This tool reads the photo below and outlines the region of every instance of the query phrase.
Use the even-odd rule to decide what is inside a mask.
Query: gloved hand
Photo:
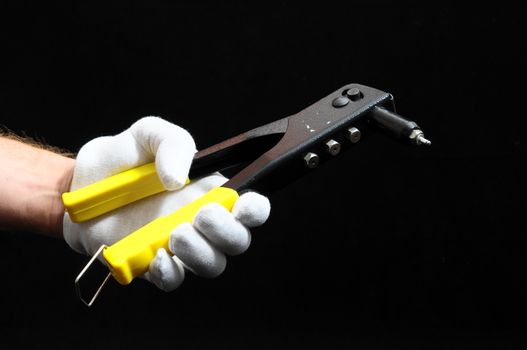
[[[64,238],[73,249],[81,253],[93,255],[102,244],[110,245],[160,216],[167,215],[204,194],[213,188],[223,184],[228,180],[218,173],[194,181],[183,188],[196,150],[194,142],[188,131],[157,117],[146,117],[139,120],[121,134],[96,138],[82,147],[77,156],[71,187],[72,191],[123,171],[155,160],[157,173],[168,191],[136,202],[86,222],[73,223],[66,212],[63,223]],[[191,224],[181,224],[170,235],[169,247],[172,257],[164,248],[159,249],[144,277],[166,292],[175,289],[184,281],[185,268],[202,277],[216,277],[224,271],[226,264],[226,255],[235,255],[244,252],[249,246],[251,239],[249,228],[263,224],[269,216],[270,204],[267,198],[254,192],[249,192],[240,196],[231,213],[219,204],[211,203],[201,208]]]

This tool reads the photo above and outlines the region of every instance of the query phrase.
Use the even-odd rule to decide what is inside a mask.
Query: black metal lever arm
[[[422,132],[415,123],[407,120],[396,114],[393,98],[391,94],[369,87],[357,84],[349,84],[337,90],[298,113],[274,123],[280,124],[279,132],[274,128],[269,128],[269,133],[261,134],[257,137],[263,137],[268,134],[283,135],[275,145],[231,178],[224,186],[242,191],[250,188],[260,190],[268,191],[282,186],[292,179],[302,175],[310,168],[316,167],[319,162],[328,160],[341,151],[350,148],[352,144],[359,141],[361,133],[359,125],[373,120],[376,124],[400,137],[405,137],[417,144],[429,144]],[[260,130],[264,127],[255,130]]]

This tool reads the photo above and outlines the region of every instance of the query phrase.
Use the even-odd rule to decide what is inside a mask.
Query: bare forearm
[[[47,150],[35,147],[16,140],[0,137],[0,203],[0,229],[28,230],[58,237],[62,237],[62,221],[64,210],[61,199],[61,194],[69,189],[73,171],[75,160],[52,152]]]

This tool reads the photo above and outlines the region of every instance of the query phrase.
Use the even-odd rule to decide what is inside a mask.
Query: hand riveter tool
[[[189,174],[191,180],[219,171],[233,174],[225,184],[210,191],[201,197],[170,214],[156,219],[110,246],[101,246],[75,280],[75,284],[79,298],[90,307],[111,275],[122,285],[128,284],[136,277],[146,272],[158,249],[162,247],[168,250],[169,235],[180,223],[192,221],[199,209],[206,204],[216,201],[230,211],[240,192],[250,189],[266,193],[317,167],[319,163],[330,160],[342,151],[352,148],[361,138],[361,132],[373,126],[379,127],[415,145],[431,145],[415,122],[405,119],[396,113],[392,94],[359,84],[348,84],[296,114],[259,127],[204,149],[196,154]],[[166,191],[157,175],[154,162],[123,172],[75,191],[63,194],[63,201],[72,221],[81,222],[94,218],[146,197]],[[79,280],[101,253],[103,260],[110,271],[92,298],[87,302],[80,293]]]

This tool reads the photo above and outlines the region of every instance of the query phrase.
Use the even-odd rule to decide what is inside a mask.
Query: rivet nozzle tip
[[[431,144],[431,141],[427,139],[426,139],[422,134],[417,136],[417,142],[418,144],[422,144],[428,146],[432,145]]]

